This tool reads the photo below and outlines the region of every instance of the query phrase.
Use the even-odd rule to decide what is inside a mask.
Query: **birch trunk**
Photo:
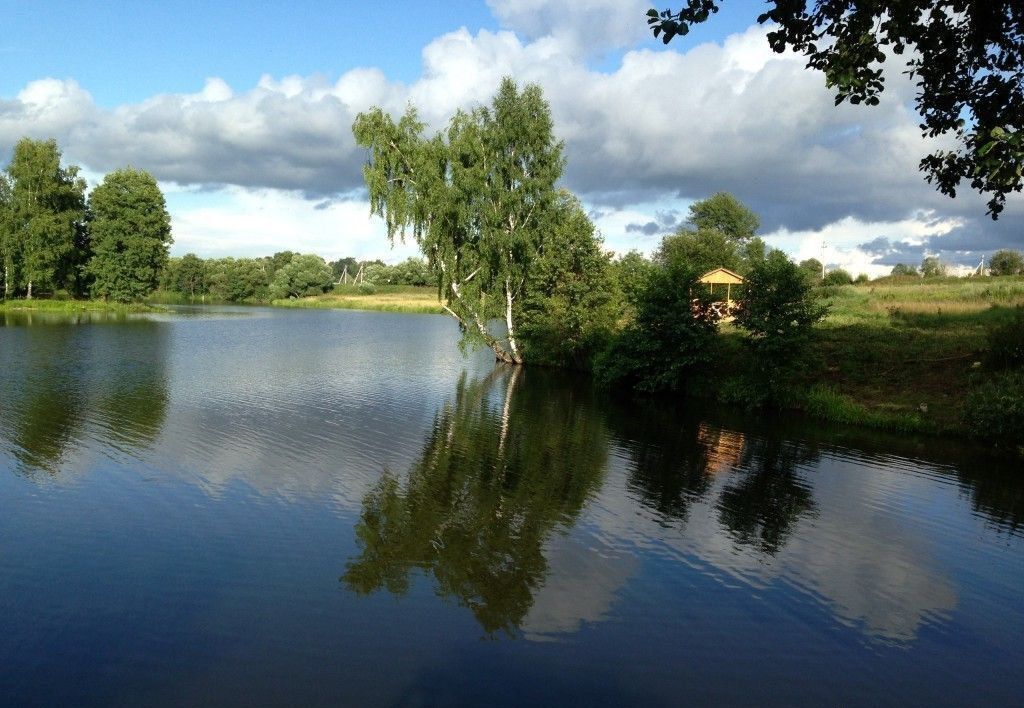
[[[522,364],[523,360],[519,352],[515,337],[515,332],[513,320],[513,297],[511,287],[510,279],[506,278],[505,284],[506,304],[506,321],[509,346],[511,353],[511,363]]]

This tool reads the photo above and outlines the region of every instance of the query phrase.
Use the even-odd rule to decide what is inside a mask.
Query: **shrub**
[[[712,359],[717,327],[704,302],[699,300],[695,308],[690,293],[699,291],[694,286],[699,276],[698,271],[676,262],[652,273],[644,289],[638,296],[636,318],[626,326],[597,359],[594,371],[599,382],[610,387],[622,386],[649,393],[681,391],[689,380]]]
[[[971,435],[1002,445],[1020,448],[1024,440],[1024,371],[1003,372],[981,380],[968,395],[963,412],[964,422]]]
[[[1024,366],[1024,309],[1018,307],[1013,318],[1009,321],[990,330],[988,334],[988,364],[995,368],[1016,368]]]
[[[826,274],[821,283],[826,286],[837,285],[848,285],[853,283],[853,279],[850,274],[850,273],[843,269],[834,269]]]
[[[376,293],[377,289],[373,283],[369,282],[363,282],[358,285],[357,290],[359,294],[367,295],[371,295]]]
[[[813,326],[825,316],[828,308],[816,298],[802,270],[780,251],[774,251],[761,263],[752,268],[746,279],[745,295],[736,317],[736,324],[750,335],[746,343],[752,349],[754,365],[751,374],[763,394],[757,398],[771,403],[783,404],[791,397],[794,379],[806,366],[806,352]]]

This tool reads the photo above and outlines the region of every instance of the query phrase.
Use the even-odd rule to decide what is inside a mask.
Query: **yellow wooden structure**
[[[717,268],[702,275],[699,280],[700,283],[709,285],[712,296],[715,284],[726,285],[727,289],[726,305],[730,310],[733,304],[731,297],[731,286],[734,284],[739,285],[744,283],[744,278],[738,274],[726,268]]]

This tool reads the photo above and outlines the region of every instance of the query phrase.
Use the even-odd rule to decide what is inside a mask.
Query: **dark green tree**
[[[889,53],[906,56],[907,73],[917,82],[916,108],[923,118],[921,128],[925,136],[954,135],[959,147],[954,151],[939,150],[921,160],[920,168],[941,192],[953,197],[960,183],[966,179],[974,189],[991,195],[987,208],[996,219],[1009,193],[1021,191],[1024,181],[1024,80],[1024,4],[1018,0],[879,0],[871,3],[860,0],[769,0],[769,7],[757,17],[759,23],[773,23],[767,39],[774,52],[790,50],[806,55],[809,68],[824,71],[827,85],[836,90],[836,105],[847,99],[853,104],[877,105],[885,84],[881,69]],[[666,44],[717,12],[722,0],[688,0],[681,10],[648,10],[648,22]]]
[[[736,316],[736,324],[748,334],[745,343],[752,351],[752,370],[748,372],[755,389],[749,399],[751,403],[783,404],[799,383],[795,380],[805,365],[807,346],[811,339],[813,326],[826,315],[828,308],[815,298],[805,273],[781,251],[773,251],[762,263],[755,266],[746,277],[744,296]]]
[[[683,262],[672,261],[653,272],[638,300],[634,319],[623,328],[607,350],[598,358],[595,367],[596,376],[605,386],[652,393],[681,391],[713,358],[713,343],[717,330],[716,320],[710,313],[702,288],[696,287],[701,271]]]
[[[269,291],[272,298],[278,299],[321,294],[330,288],[333,283],[333,275],[330,268],[322,257],[312,254],[294,255],[289,262],[276,271],[270,284]]]
[[[267,273],[268,279],[272,279],[275,273],[287,264],[291,262],[292,258],[298,254],[289,250],[277,252],[271,257],[267,258]]]
[[[810,283],[816,285],[821,284],[823,278],[824,268],[821,262],[815,258],[810,258],[800,262],[798,266],[805,274]]]
[[[760,225],[759,217],[731,194],[724,192],[718,192],[710,197],[697,202],[690,206],[689,224],[697,231],[718,231],[734,241],[743,241],[753,238]]]
[[[741,270],[742,260],[737,242],[722,231],[714,230],[690,230],[684,229],[673,235],[665,237],[655,257],[656,261],[664,266],[670,264],[684,265],[697,271],[699,275],[720,267],[736,271]]]
[[[187,294],[193,298],[206,292],[208,287],[208,271],[206,263],[193,253],[188,253],[180,259],[177,265],[174,289]]]
[[[140,301],[157,287],[160,274],[167,262],[169,246],[172,240],[170,218],[163,195],[155,179],[146,172],[128,167],[109,173],[90,195],[91,230],[93,254],[86,269],[93,278],[92,288],[95,295],[123,302]]]
[[[550,365],[590,368],[592,356],[606,344],[616,326],[618,297],[609,257],[603,251],[593,225],[577,199],[568,192],[563,191],[555,208],[555,216],[530,272],[523,308],[521,331],[524,355],[531,361]]]
[[[822,281],[822,284],[827,286],[848,285],[853,283],[853,279],[849,272],[839,267],[828,272]]]
[[[891,270],[891,275],[896,276],[918,276],[919,274],[915,266],[901,263],[897,263]]]
[[[78,176],[78,166],[61,167],[61,154],[54,140],[40,141],[23,138],[16,145],[7,173],[11,186],[5,241],[8,251],[18,263],[10,270],[16,271],[29,299],[35,289],[69,285],[58,277],[68,272],[68,262],[75,260],[76,238],[80,238],[80,231],[85,220],[85,181]]]
[[[1015,275],[1020,275],[1024,274],[1024,256],[1018,251],[1003,249],[993,254],[990,264],[990,274],[994,276]]]
[[[359,265],[358,261],[354,258],[350,257],[346,257],[337,260],[330,263],[334,280],[339,281],[345,274],[347,282],[352,282],[358,271]]]
[[[623,315],[630,318],[635,312],[635,307],[640,295],[646,288],[648,279],[657,267],[653,262],[642,254],[634,250],[627,253],[612,262],[613,271],[625,305]]]
[[[923,259],[921,266],[921,273],[923,277],[938,277],[945,276],[948,271],[947,265],[941,262],[939,258],[934,256],[928,256]]]
[[[466,344],[486,344],[502,362],[523,363],[518,340],[518,322],[530,269],[547,232],[556,193],[554,186],[563,169],[562,144],[554,138],[550,109],[538,85],[527,85],[521,92],[511,79],[504,78],[490,106],[455,114],[445,134],[425,139],[424,126],[411,106],[397,123],[379,107],[358,116],[352,128],[358,144],[370,150],[370,159],[364,171],[372,212],[384,218],[389,239],[410,235],[420,246],[447,312],[458,321]],[[504,332],[496,335],[490,322],[497,318],[504,320]]]
[[[262,259],[246,258],[225,258],[207,262],[208,290],[213,297],[233,302],[239,302],[264,299],[267,295],[268,281],[266,265]]]

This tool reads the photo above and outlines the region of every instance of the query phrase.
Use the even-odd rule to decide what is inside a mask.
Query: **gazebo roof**
[[[726,268],[717,268],[706,273],[700,277],[699,282],[706,284],[740,284],[744,282],[744,278],[738,274]]]

